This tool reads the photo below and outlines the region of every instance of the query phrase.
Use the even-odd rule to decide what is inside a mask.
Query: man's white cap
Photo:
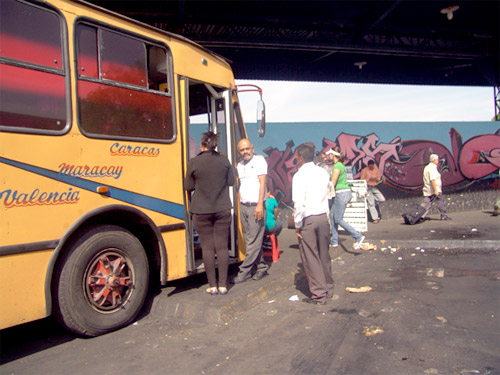
[[[430,163],[431,162],[435,162],[434,161],[439,159],[439,156],[436,154],[431,154],[429,158]]]

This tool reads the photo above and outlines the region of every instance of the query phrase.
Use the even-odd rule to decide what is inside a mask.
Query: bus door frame
[[[237,159],[235,161],[235,151],[236,145],[232,144],[234,139],[233,132],[234,126],[233,121],[234,117],[232,101],[232,89],[228,88],[219,93],[215,91],[211,85],[205,83],[205,85],[211,93],[211,115],[212,117],[210,126],[212,131],[220,136],[223,134],[225,135],[224,143],[227,148],[222,150],[218,147],[217,151],[222,151],[228,159],[235,169],[235,174],[236,172]],[[229,255],[232,259],[237,257],[237,238],[236,227],[237,219],[235,216],[237,212],[235,208],[236,204],[238,204],[235,186],[230,186],[229,188],[230,198],[232,203],[231,216],[232,218],[230,230],[230,240]],[[217,100],[223,99],[224,106],[222,110],[224,114],[223,122],[224,130],[221,135],[219,112],[221,111],[217,107]],[[219,143],[222,140],[219,138]]]
[[[224,126],[224,142],[228,149],[222,150],[235,169],[236,174],[236,163],[237,163],[235,151],[236,145],[233,144],[233,125],[234,112],[232,104],[232,88],[226,88],[220,93],[215,90],[209,83],[203,83],[210,93],[210,120],[208,125],[210,130],[219,134],[220,126]],[[186,167],[189,156],[190,129],[189,124],[190,113],[189,112],[189,96],[190,78],[184,76],[179,77],[180,107],[180,113],[182,114],[184,126],[185,147],[184,154],[186,157]],[[194,246],[193,225],[189,211],[189,197],[186,191],[186,246],[187,248],[186,261],[187,273],[199,272],[200,268],[196,266]],[[236,209],[235,205],[238,204],[235,186],[229,187],[230,198],[233,206],[231,210],[232,220],[230,230],[230,241],[229,254],[230,258],[237,258],[238,254],[237,247],[237,226]],[[223,110],[224,112],[223,123],[218,123],[217,100],[223,99],[224,106]],[[184,171],[183,178],[184,178],[186,171]]]

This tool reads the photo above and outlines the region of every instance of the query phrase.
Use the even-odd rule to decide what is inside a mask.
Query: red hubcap
[[[132,290],[133,284],[133,271],[130,266],[130,262],[122,255],[118,252],[114,251],[105,251],[97,256],[91,263],[86,272],[86,292],[88,301],[92,306],[100,311],[111,311],[121,307],[128,299]]]

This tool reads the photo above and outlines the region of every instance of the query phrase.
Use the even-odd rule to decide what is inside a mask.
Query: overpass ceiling
[[[500,86],[499,49],[499,1],[439,1],[250,1],[196,1],[182,0],[106,1],[92,0],[90,2],[148,24],[186,37],[231,60],[236,79],[409,84],[481,86]],[[445,9],[458,6],[450,18]]]

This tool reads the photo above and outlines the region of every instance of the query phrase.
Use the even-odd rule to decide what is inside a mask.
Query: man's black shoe
[[[239,277],[239,275],[236,275],[231,281],[232,284],[237,284],[242,283],[250,279],[250,276],[244,277]]]
[[[309,297],[305,297],[307,298],[302,299],[302,303],[303,302],[311,304],[315,304],[324,305],[326,304],[326,300],[321,301],[319,300],[314,299]]]
[[[269,275],[267,271],[260,271],[259,273],[259,271],[255,273],[252,278],[254,280],[259,280]]]

